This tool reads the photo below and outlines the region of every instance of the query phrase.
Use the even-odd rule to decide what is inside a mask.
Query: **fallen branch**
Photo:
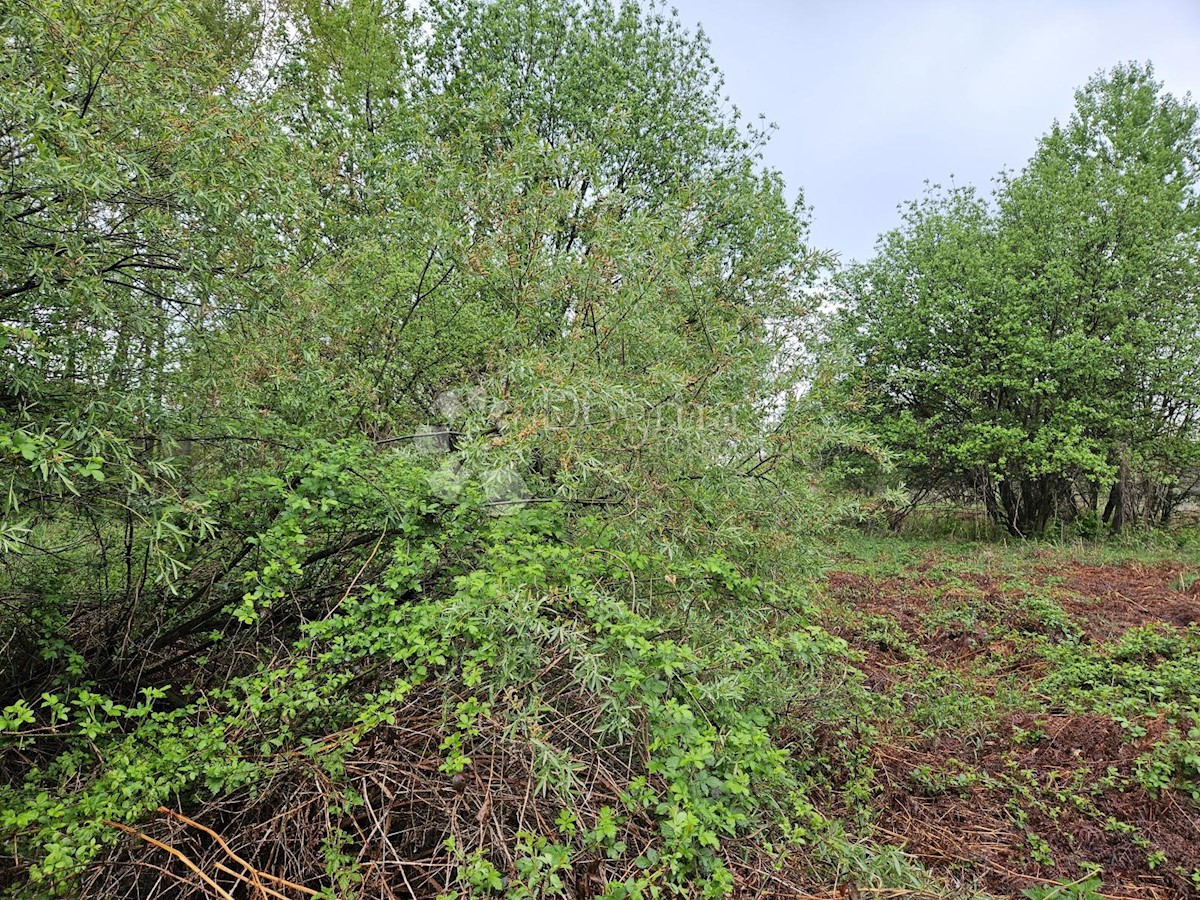
[[[241,857],[234,853],[223,838],[211,829],[179,813],[164,806],[160,806],[157,811],[201,831],[213,839],[230,858],[247,869],[256,883],[258,878],[264,878],[270,881],[311,896],[317,896],[319,892],[274,875],[259,870]]]
[[[220,900],[234,900],[233,896],[226,892],[212,879],[201,870],[192,860],[179,850],[155,839],[129,826],[112,820],[104,819],[103,823],[141,840],[157,848],[165,851],[179,860],[215,891]]]

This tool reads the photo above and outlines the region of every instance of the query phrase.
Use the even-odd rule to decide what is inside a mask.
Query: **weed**
[[[877,647],[881,650],[892,652],[902,659],[911,659],[921,655],[921,650],[912,641],[907,634],[893,618],[882,615],[869,615],[862,620],[861,635],[863,640]]]
[[[1102,884],[1101,880],[1097,875],[1091,874],[1075,882],[1059,885],[1043,885],[1023,890],[1023,894],[1031,900],[1102,900],[1105,896],[1101,891]]]

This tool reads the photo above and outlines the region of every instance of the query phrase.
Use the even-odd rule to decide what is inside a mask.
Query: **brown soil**
[[[1181,792],[1167,791],[1155,796],[1135,783],[1136,760],[1164,738],[1167,726],[1159,721],[1143,722],[1149,733],[1135,741],[1107,716],[1008,713],[997,723],[982,723],[969,734],[947,733],[931,738],[881,732],[873,754],[878,794],[874,799],[880,838],[900,845],[945,875],[977,881],[994,894],[1013,896],[1040,884],[1067,884],[1081,879],[1088,863],[1103,867],[1103,896],[1160,900],[1200,896],[1185,874],[1200,869],[1200,806]],[[937,561],[928,559],[893,577],[880,579],[845,571],[828,575],[828,594],[861,618],[832,627],[862,654],[867,689],[888,693],[914,675],[903,667],[923,652],[922,665],[973,672],[976,686],[986,693],[988,678],[1019,671],[1035,683],[1046,665],[1020,635],[1044,633],[1046,629],[1022,604],[1031,590],[1047,591],[1091,641],[1112,640],[1131,627],[1153,624],[1179,628],[1200,622],[1200,582],[1192,582],[1182,564],[1107,566],[1038,564],[1029,573],[1030,588],[1012,586],[986,574],[956,573],[951,582],[930,571]],[[1151,868],[1150,859],[1160,852],[1168,862]],[[894,621],[896,628],[879,628],[883,619]]]
[[[1091,637],[1107,640],[1118,636],[1130,627],[1161,623],[1183,627],[1200,622],[1200,580],[1183,589],[1185,568],[1176,562],[1157,565],[1099,566],[1076,565],[1065,571],[1040,565],[1036,570],[1044,576],[1055,575],[1062,578],[1060,590],[1056,592],[1058,601],[1082,622]]]
[[[1035,633],[1041,629],[1019,605],[1025,594],[1006,590],[998,579],[977,573],[957,576],[965,584],[949,587],[927,574],[929,563],[910,575],[881,579],[850,572],[833,572],[828,575],[829,595],[860,615],[859,621],[830,626],[832,630],[865,655],[862,667],[868,677],[868,687],[876,690],[885,689],[896,682],[895,668],[909,661],[911,656],[862,626],[867,617],[885,617],[895,622],[907,640],[944,668],[965,669],[984,656],[993,658],[995,675],[1027,670],[1032,677],[1042,665],[1007,634],[1013,630]],[[970,604],[977,621],[968,623],[951,616],[930,616]]]
[[[988,626],[1003,623],[1010,630],[1036,634],[1044,629],[1019,606],[1027,592],[1008,587],[995,577],[978,573],[960,573],[956,578],[966,586],[950,586],[927,574],[935,562],[929,559],[898,576],[884,579],[838,570],[827,575],[829,595],[865,616],[886,616],[894,620],[910,639],[944,664],[961,666],[988,652],[1005,654],[1004,640],[991,637]],[[1183,628],[1200,623],[1200,579],[1188,580],[1189,570],[1178,562],[1153,565],[1106,566],[1102,565],[1034,566],[1033,581],[1051,588],[1053,597],[1092,640],[1112,640],[1132,627],[1161,624]],[[952,622],[930,627],[926,622],[932,610],[948,608],[969,601],[982,620],[973,627],[960,627]],[[835,630],[870,657],[887,651],[862,638],[859,627],[852,625]],[[880,662],[895,664],[895,657]]]
[[[1156,797],[1139,787],[1095,789],[1102,778],[1128,780],[1140,755],[1154,742],[1154,734],[1131,744],[1116,723],[1102,715],[1039,716],[1023,713],[1008,717],[989,739],[977,743],[946,735],[924,745],[879,748],[875,755],[881,790],[879,822],[881,834],[938,869],[973,872],[990,892],[1012,896],[1039,884],[1072,882],[1084,874],[1083,864],[1102,865],[1105,895],[1142,898],[1180,898],[1194,895],[1187,878],[1172,871],[1177,865],[1188,871],[1200,868],[1200,808],[1178,792],[1164,792]],[[1135,828],[1146,846],[1137,846],[1128,834],[1105,826],[1110,817]],[[1036,855],[1027,834],[1044,841],[1051,863]],[[1151,871],[1148,855],[1161,851],[1170,862]],[[1028,786],[1041,802],[1029,803],[1021,788]],[[918,768],[931,774],[913,777]]]

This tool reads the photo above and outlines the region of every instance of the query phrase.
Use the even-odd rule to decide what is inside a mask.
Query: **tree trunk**
[[[1132,521],[1134,511],[1129,480],[1129,466],[1126,452],[1122,449],[1120,456],[1118,479],[1111,488],[1103,517],[1103,521],[1110,526],[1114,532],[1119,532],[1126,525]]]

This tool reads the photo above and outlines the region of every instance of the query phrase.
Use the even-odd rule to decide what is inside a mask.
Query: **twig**
[[[226,892],[212,879],[207,875],[189,858],[179,850],[155,839],[127,825],[104,818],[103,823],[144,841],[155,847],[165,851],[179,860],[215,891],[222,900],[234,900],[233,896]]]
[[[261,871],[233,852],[223,838],[211,829],[183,815],[164,806],[159,806],[158,811],[183,823],[199,830],[211,837],[229,857],[259,877],[265,878],[271,881],[312,896],[317,896],[319,892],[290,881],[284,878]]]

